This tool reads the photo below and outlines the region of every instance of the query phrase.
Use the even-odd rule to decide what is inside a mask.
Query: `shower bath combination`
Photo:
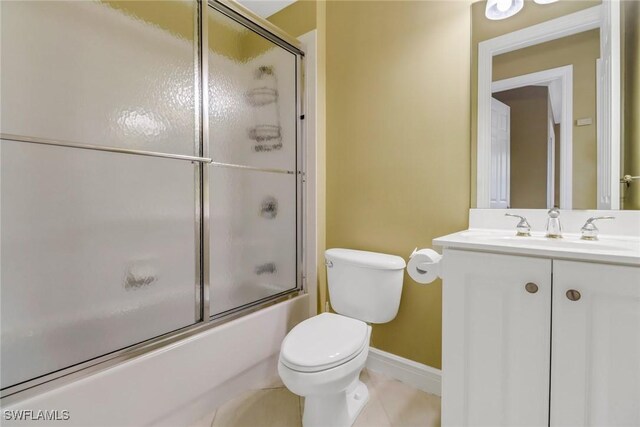
[[[1,136],[2,306],[2,398],[48,383],[54,384],[67,374],[84,375],[149,351],[158,343],[184,336],[302,293],[303,210],[302,71],[304,54],[298,42],[234,3],[225,1],[162,2],[164,15],[155,13],[157,1],[141,5],[125,2],[2,2],[2,132]]]

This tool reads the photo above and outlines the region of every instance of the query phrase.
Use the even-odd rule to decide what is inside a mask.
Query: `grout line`
[[[210,427],[213,427],[213,425],[217,415],[218,410],[217,408],[213,415],[210,425]]]
[[[368,404],[372,403],[372,396],[377,400],[385,416],[389,426],[393,426],[391,419],[384,405],[381,397],[382,395],[376,390],[378,386],[378,382],[370,375],[370,371],[371,370],[367,369],[367,375],[370,381],[373,389],[369,391],[370,397]],[[385,376],[381,374],[377,374],[377,375]],[[375,391],[375,397],[373,395]],[[365,409],[363,407],[363,412]]]
[[[379,396],[378,398],[378,393],[376,393],[376,398],[378,401],[382,409],[387,421],[390,426],[393,426],[393,424],[388,412],[381,398]]]
[[[302,418],[303,412],[302,414],[303,409],[302,398],[301,396],[298,396],[298,411],[300,424],[302,427]]]

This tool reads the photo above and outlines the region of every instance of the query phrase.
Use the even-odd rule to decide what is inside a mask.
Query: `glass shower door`
[[[302,287],[302,239],[301,60],[303,53],[291,44],[296,42],[226,2],[189,0],[159,1],[104,0],[100,1],[0,1],[2,68],[0,110],[0,248],[0,335],[1,397],[9,396],[88,368],[110,366],[216,324],[224,316],[271,302]]]
[[[200,321],[200,279],[197,273],[197,165],[180,159],[109,152],[104,150],[140,150],[171,155],[194,155],[197,147],[195,110],[197,101],[195,25],[196,3],[189,1],[109,2],[67,1],[1,1],[1,118],[3,139],[0,146],[1,199],[1,373],[3,389],[91,360]],[[62,146],[32,142],[45,140],[77,144]]]
[[[209,7],[208,13],[209,153],[214,162],[209,171],[210,245],[210,314],[215,316],[294,289],[299,285],[299,179],[299,139],[297,135],[297,99],[298,57],[290,51],[271,41],[222,10]]]

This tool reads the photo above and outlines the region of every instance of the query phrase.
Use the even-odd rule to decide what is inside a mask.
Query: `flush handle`
[[[327,260],[326,259],[325,264],[327,268],[332,268],[333,266],[333,262],[329,260]]]
[[[576,301],[580,300],[581,296],[580,292],[576,290],[572,289],[571,289],[566,292],[566,294],[567,298],[571,301]]]
[[[530,282],[525,285],[525,287],[526,291],[532,294],[535,294],[538,290],[539,289],[538,285],[532,282]]]

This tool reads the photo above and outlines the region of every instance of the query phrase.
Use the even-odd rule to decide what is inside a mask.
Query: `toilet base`
[[[369,399],[369,392],[366,385],[357,378],[346,390],[336,394],[306,396],[305,401],[303,419],[303,427],[351,427]]]

